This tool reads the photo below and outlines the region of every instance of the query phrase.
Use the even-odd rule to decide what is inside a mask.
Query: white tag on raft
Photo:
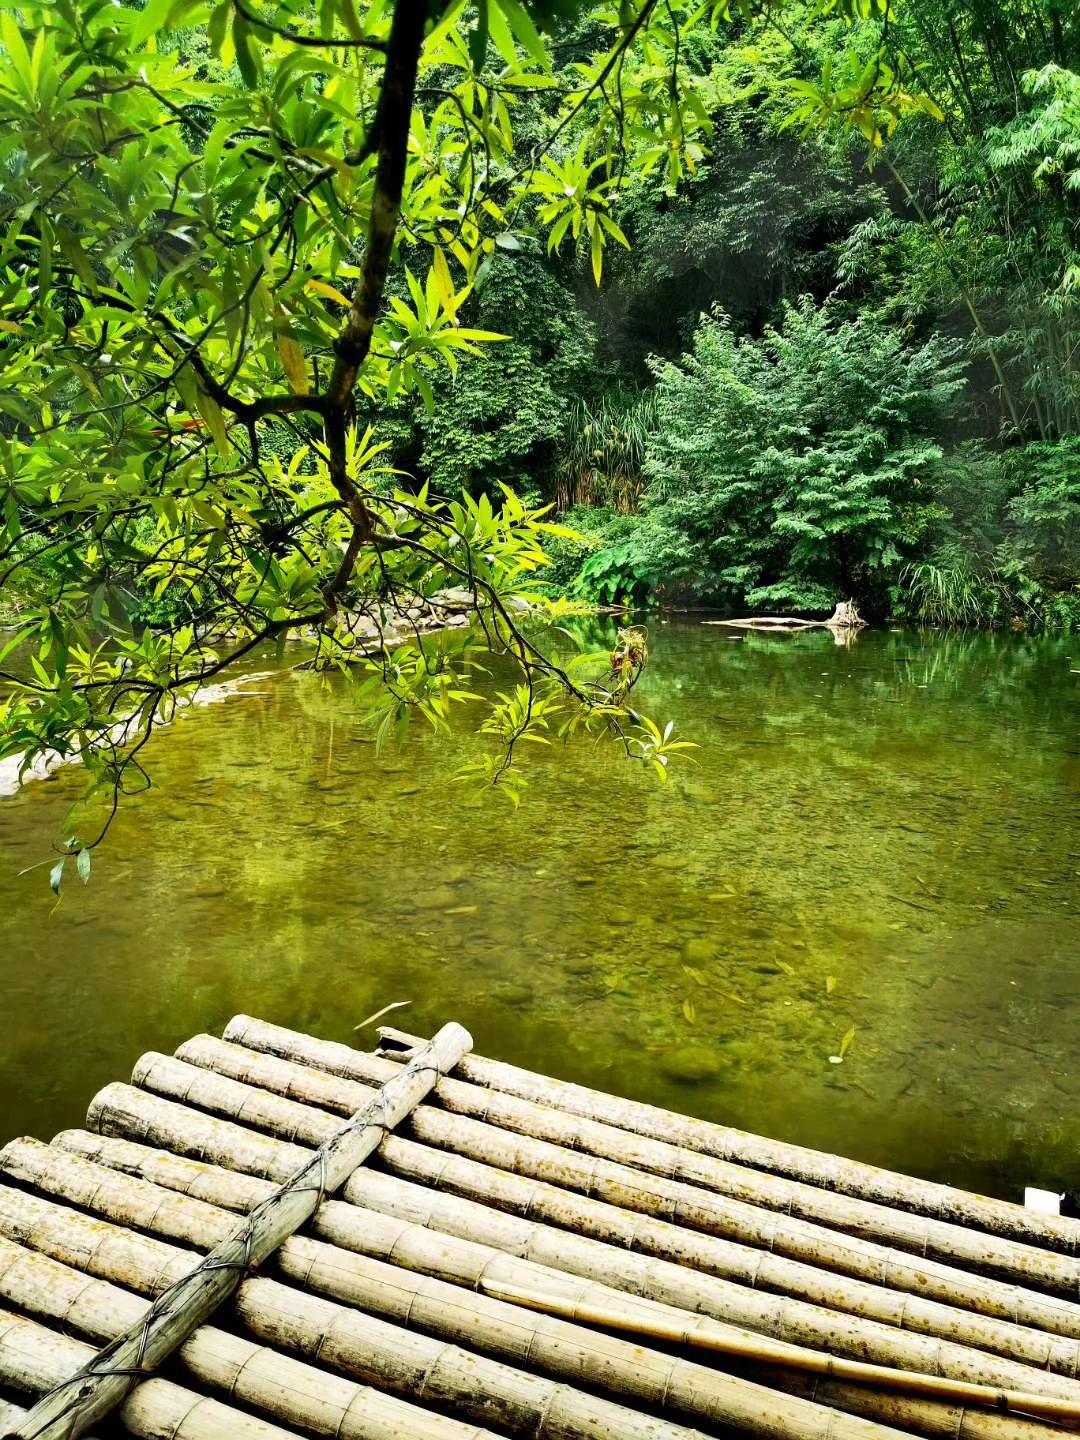
[[[1059,1194],[1035,1187],[1025,1187],[1024,1198],[1024,1207],[1035,1212],[1056,1215],[1060,1214],[1060,1206],[1065,1194]]]

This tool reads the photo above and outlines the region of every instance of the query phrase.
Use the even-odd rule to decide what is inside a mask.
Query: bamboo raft
[[[19,1138],[0,1151],[0,1436],[29,1440],[124,1433],[156,1440],[285,1440],[302,1435],[351,1440],[488,1440],[689,1440],[732,1434],[805,1440],[886,1440],[906,1434],[962,1440],[1039,1440],[1080,1431],[1080,1223],[660,1110],[472,1055],[468,1033],[450,1024],[429,1042],[384,1027],[378,1052],[366,1053],[239,1015],[219,1038],[197,1035],[173,1055],[145,1054],[127,1084],[110,1084],[91,1101],[86,1129],[61,1132],[50,1144]]]

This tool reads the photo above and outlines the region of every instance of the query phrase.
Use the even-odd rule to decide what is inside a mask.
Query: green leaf
[[[279,334],[276,343],[279,356],[291,388],[296,395],[305,395],[309,393],[309,386],[307,368],[303,350],[295,338],[288,334]]]
[[[49,881],[50,888],[54,894],[59,896],[65,863],[65,859],[60,859],[52,868],[50,872]]]
[[[91,850],[84,848],[79,850],[76,862],[77,873],[85,885],[89,881],[91,870]]]
[[[550,60],[542,39],[526,10],[519,0],[496,0],[505,15],[515,36],[532,59],[544,69],[550,69]]]
[[[134,49],[142,46],[149,37],[166,28],[175,0],[148,0],[146,6],[138,15],[130,31],[130,45]]]
[[[355,0],[339,0],[339,8],[342,19],[348,31],[353,39],[360,40],[364,39],[364,33],[355,4]]]
[[[469,53],[474,72],[479,74],[482,69],[487,49],[489,34],[489,0],[478,0],[476,24],[470,34],[469,41]]]
[[[195,401],[199,413],[205,421],[220,455],[224,458],[228,457],[231,451],[224,415],[217,403],[196,377],[195,392]]]
[[[240,11],[233,9],[232,35],[236,56],[236,61],[243,80],[248,89],[255,90],[259,83],[259,62],[257,48],[251,36],[249,26]]]
[[[445,254],[441,246],[436,246],[434,252],[433,267],[438,297],[443,310],[449,314],[454,314],[456,310],[456,293],[453,280]]]
[[[220,57],[228,30],[230,19],[234,12],[231,0],[223,0],[212,10],[207,25],[207,36],[212,53]]]

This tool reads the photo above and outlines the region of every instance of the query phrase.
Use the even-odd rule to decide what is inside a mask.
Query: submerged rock
[[[664,1074],[670,1079],[680,1083],[699,1083],[718,1078],[722,1068],[721,1062],[714,1052],[703,1046],[692,1045],[679,1048],[665,1057],[661,1067]]]
[[[413,897],[414,908],[426,910],[444,909],[455,905],[459,898],[458,893],[452,888],[448,886],[442,886],[430,891],[419,893]]]
[[[591,973],[594,969],[597,962],[590,958],[581,958],[566,962],[563,966],[565,973],[572,975],[583,975]]]
[[[508,985],[497,992],[497,998],[506,1004],[518,1006],[527,1004],[532,1001],[534,994],[532,987],[524,984]]]
[[[716,948],[715,942],[706,937],[694,937],[685,941],[682,948],[682,958],[684,963],[691,964],[707,963],[715,958]]]

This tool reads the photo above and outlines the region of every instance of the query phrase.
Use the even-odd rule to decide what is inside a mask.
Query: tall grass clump
[[[639,393],[619,388],[593,404],[579,397],[572,401],[564,441],[556,469],[554,498],[557,508],[565,511],[577,507],[606,508],[624,516],[637,513],[644,487],[643,466],[649,437],[658,424],[655,391]]]

